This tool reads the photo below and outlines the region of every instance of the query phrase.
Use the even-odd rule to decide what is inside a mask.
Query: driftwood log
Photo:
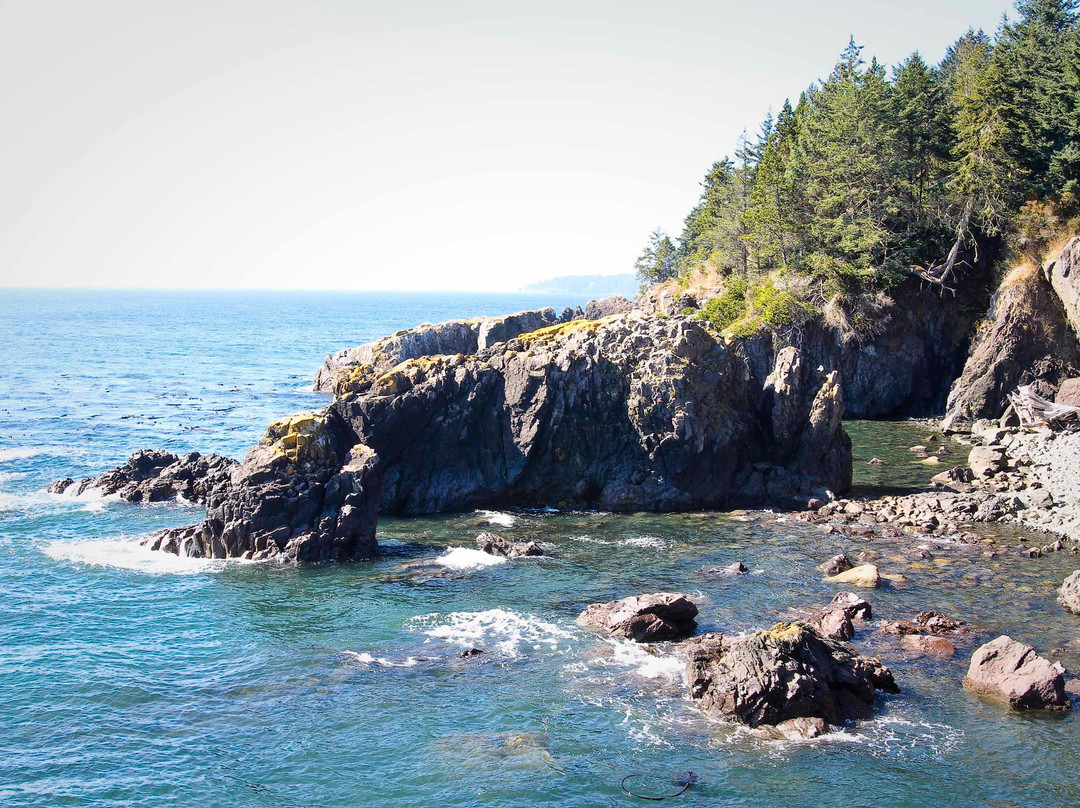
[[[1049,428],[1055,430],[1075,431],[1080,428],[1080,407],[1052,402],[1036,393],[1028,385],[1022,385],[1008,396],[1012,407],[1018,418],[1022,427],[1026,429],[1036,429]]]

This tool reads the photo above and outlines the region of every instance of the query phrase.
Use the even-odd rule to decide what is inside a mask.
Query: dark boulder
[[[817,631],[822,637],[846,641],[852,639],[854,635],[854,625],[847,611],[841,608],[828,608],[810,618],[809,625]]]
[[[829,605],[829,609],[841,609],[853,620],[872,620],[872,608],[870,603],[860,596],[851,592],[838,592],[833,598]]]
[[[483,531],[476,539],[476,548],[488,554],[513,559],[525,556],[544,556],[543,550],[534,542],[515,543],[497,534]]]
[[[898,692],[892,673],[876,659],[860,656],[844,643],[824,638],[812,628],[802,623],[779,623],[771,629],[745,637],[731,637],[721,634],[709,634],[695,640],[687,646],[687,675],[691,697],[706,714],[719,719],[755,726],[763,724],[774,725],[797,718],[818,718],[832,725],[839,725],[846,720],[867,718],[872,715],[877,691]]]
[[[851,569],[855,566],[846,554],[841,553],[831,558],[817,567],[817,570],[827,575],[835,575]]]
[[[691,635],[696,628],[697,607],[686,595],[671,593],[656,593],[635,596],[603,604],[592,604],[576,618],[578,625],[603,631],[615,636],[628,638],[640,642],[651,642],[681,639]]]

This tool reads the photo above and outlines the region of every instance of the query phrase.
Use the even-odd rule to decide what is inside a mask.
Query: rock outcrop
[[[1059,590],[1057,600],[1066,610],[1074,614],[1080,615],[1080,570],[1076,570],[1065,579]]]
[[[1074,335],[1080,336],[1080,236],[1070,240],[1056,257],[1052,258],[1044,264],[1042,270],[1061,303],[1068,321],[1072,328]]]
[[[964,687],[981,696],[1005,704],[1012,709],[1066,710],[1072,705],[1065,691],[1064,670],[1059,663],[1053,663],[1038,655],[1033,647],[1016,641],[1007,636],[1002,636],[978,648],[972,656],[968,672],[963,681]]]
[[[428,513],[505,504],[538,507],[665,510],[800,497],[814,487],[846,488],[850,479],[849,445],[842,433],[840,389],[833,376],[801,368],[788,394],[795,400],[780,416],[759,420],[763,402],[762,383],[748,373],[745,360],[698,325],[682,320],[619,315],[594,322],[581,320],[541,329],[471,356],[437,356],[408,361],[387,372],[365,365],[339,378],[335,408],[355,428],[361,440],[377,454],[384,474],[381,510],[392,513]]]
[[[544,555],[542,548],[533,541],[515,543],[500,535],[488,532],[483,532],[476,539],[476,545],[477,549],[490,555],[494,555],[512,559],[528,556],[540,556]]]
[[[207,515],[203,525],[159,531],[143,541],[150,548],[201,557],[266,559],[283,554],[294,561],[348,560],[373,556],[376,549],[375,532],[380,481],[373,452],[359,442],[346,421],[331,408],[309,413],[302,413],[274,422],[230,478],[228,484],[212,491],[207,502]]]
[[[802,623],[779,623],[771,629],[745,637],[731,637],[721,634],[706,634],[688,644],[686,673],[691,697],[706,714],[719,719],[750,725],[776,725],[798,718],[816,718],[833,725],[841,725],[845,720],[866,718],[872,715],[877,691],[898,692],[892,673],[876,659],[861,656],[841,642],[824,638],[812,628]]]
[[[499,343],[538,329],[579,319],[583,316],[580,309],[566,309],[558,316],[552,307],[493,317],[485,317],[434,324],[425,324],[328,356],[314,378],[314,389],[319,392],[333,393],[335,379],[343,372],[363,365],[381,372],[386,371],[407,360],[433,356],[462,354],[471,355]],[[595,311],[611,309],[610,314],[619,309],[619,304],[606,300],[589,302]]]
[[[772,502],[801,507],[849,488],[851,478],[850,441],[842,428],[843,394],[837,374],[803,360],[799,349],[789,345],[769,361],[768,346],[751,339],[728,342],[704,326],[683,317],[659,318],[634,312],[593,320],[576,320],[545,327],[466,354],[420,356],[386,368],[404,338],[370,349],[371,363],[360,362],[335,377],[335,400],[327,409],[276,422],[227,483],[208,498],[207,520],[184,542],[185,551],[215,557],[265,557],[281,553],[296,560],[346,559],[371,555],[377,512],[405,515],[511,506],[624,511],[758,506]],[[167,550],[182,542],[163,534],[150,542]]]
[[[983,314],[992,289],[989,282],[996,244],[986,243],[977,256],[967,255],[969,268],[955,295],[945,295],[914,280],[904,281],[863,311],[849,312],[847,318],[867,325],[847,331],[827,317],[814,317],[798,329],[784,329],[771,336],[770,358],[789,344],[797,348],[808,365],[837,371],[843,390],[846,415],[853,418],[928,416],[943,413],[950,386],[964,366],[975,325]],[[637,302],[640,309],[677,317],[686,305],[703,306],[723,290],[718,284],[695,287],[693,296],[669,283],[646,290]]]
[[[634,309],[634,302],[620,295],[616,295],[598,300],[590,300],[585,307],[583,315],[584,319],[594,320],[617,314],[628,313]]]
[[[603,631],[614,636],[626,638],[642,643],[682,639],[691,635],[696,628],[697,607],[686,595],[673,593],[655,593],[635,596],[603,604],[592,604],[576,618],[578,625]]]
[[[1077,309],[1080,287],[1076,274],[1080,267],[1080,239],[1075,239],[1041,270],[1033,267],[1019,268],[1006,277],[994,296],[986,323],[981,329],[961,374],[951,389],[942,426],[948,431],[967,431],[976,419],[999,419],[1008,407],[1007,396],[1020,385],[1031,385],[1035,393],[1052,399],[1063,381],[1080,374],[1080,313]]]
[[[92,490],[104,496],[116,496],[128,502],[159,502],[180,498],[199,504],[205,503],[212,492],[226,484],[238,463],[234,460],[213,454],[203,456],[197,452],[179,455],[157,450],[144,450],[133,453],[125,464],[105,472],[99,476],[75,482],[69,478],[56,481],[48,487],[48,492],[76,496]]]

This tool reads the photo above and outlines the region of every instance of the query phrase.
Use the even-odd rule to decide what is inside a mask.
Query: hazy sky
[[[732,150],[742,128],[754,131],[765,114],[829,71],[850,35],[890,65],[917,48],[933,63],[969,25],[993,31],[1010,3],[979,0],[693,2],[456,0],[306,0],[171,0],[0,0],[0,286],[510,289],[553,274],[629,272],[650,231],[659,225],[676,235],[710,163]]]

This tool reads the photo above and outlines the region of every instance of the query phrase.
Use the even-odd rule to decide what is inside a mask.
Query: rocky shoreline
[[[675,314],[645,296],[636,306],[623,299],[590,303],[586,310],[543,310],[417,327],[328,357],[315,379],[316,388],[334,393],[329,407],[277,420],[241,463],[211,455],[138,452],[123,466],[79,482],[62,479],[49,488],[54,493],[97,491],[136,503],[180,498],[207,505],[203,523],[159,531],[143,540],[149,549],[205,558],[283,559],[297,563],[370,558],[378,551],[375,535],[379,514],[406,515],[507,507],[624,511],[671,511],[779,507],[831,534],[889,547],[932,563],[937,542],[969,547],[968,563],[1005,556],[1030,559],[1054,553],[1080,553],[1080,431],[1017,426],[1017,414],[1001,413],[1000,388],[986,385],[987,338],[979,340],[949,398],[948,429],[967,428],[968,462],[936,475],[927,491],[872,499],[846,497],[852,478],[851,442],[842,425],[847,401],[861,413],[922,406],[938,393],[908,382],[933,349],[933,335],[894,354],[885,349],[911,330],[911,318],[899,320],[854,355],[820,322],[786,332],[730,339],[695,317],[692,305]],[[873,712],[877,693],[900,690],[888,667],[846,645],[871,618],[871,605],[855,593],[841,591],[829,604],[745,637],[711,633],[695,638],[697,607],[685,594],[658,593],[590,606],[577,620],[581,626],[639,642],[684,641],[690,697],[709,716],[758,728],[769,738],[811,737]],[[1008,637],[999,637],[974,652],[964,687],[1016,709],[1067,710],[1064,669]],[[926,610],[909,619],[881,621],[876,629],[913,653],[949,657],[972,629],[964,621]],[[873,552],[851,559],[843,552],[818,567],[828,583],[870,590],[904,578],[878,569]],[[543,554],[537,544],[487,533],[476,538],[479,552],[507,560]],[[1006,334],[1030,293],[999,296],[994,316]],[[1069,393],[1067,359],[1044,363],[1043,391]],[[1058,601],[1066,611],[1080,613],[1080,569],[1062,584]],[[935,433],[911,450],[929,464],[948,456],[944,438]],[[1006,283],[1034,286],[1043,306],[1062,284],[1045,273]],[[1028,337],[993,342],[993,368],[1005,368]],[[986,536],[986,525],[1016,527],[1014,539]],[[735,563],[718,574],[743,575],[747,567]],[[987,413],[995,420],[964,420],[964,413]],[[1058,260],[1073,261],[1077,241]],[[1063,305],[1062,321],[1072,323],[1073,310]]]

